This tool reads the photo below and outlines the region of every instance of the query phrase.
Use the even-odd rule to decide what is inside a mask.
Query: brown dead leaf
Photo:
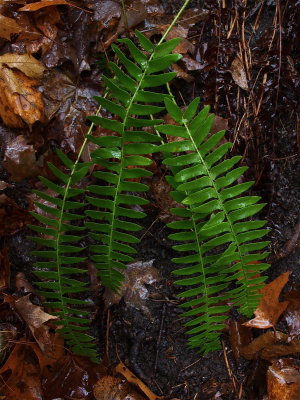
[[[150,312],[144,304],[149,295],[148,290],[145,286],[145,284],[152,284],[160,279],[158,270],[152,266],[154,261],[153,259],[145,262],[139,261],[134,263],[128,264],[127,269],[124,273],[125,277],[121,288],[117,294],[106,287],[104,296],[106,304],[108,307],[114,304],[118,304],[123,297],[127,305],[129,305],[137,309],[143,310],[146,315],[151,318]]]
[[[2,15],[0,15],[0,37],[5,39],[7,40],[11,40],[11,35],[16,34],[18,34],[22,29],[14,19],[6,17]]]
[[[101,364],[96,364],[84,357],[76,356],[71,354],[67,354],[52,365],[52,368],[47,372],[45,368],[43,382],[44,396],[43,400],[52,400],[57,398],[76,399],[84,399],[89,398],[95,384],[102,376],[107,375],[107,369]]]
[[[33,293],[34,291],[34,289],[32,285],[27,279],[24,273],[20,272],[19,271],[16,275],[15,280],[15,285],[16,289],[23,292],[24,293]]]
[[[19,35],[14,45],[16,49],[16,51],[21,53],[25,52],[29,54],[37,53],[41,49],[43,55],[48,51],[49,51],[55,42],[57,36],[58,28],[56,25],[60,20],[60,14],[56,7],[54,6],[41,9],[32,14],[28,13],[19,13],[17,16],[17,22],[22,27],[22,31]]]
[[[26,4],[26,5],[18,9],[18,11],[36,11],[42,8],[58,5],[64,5],[75,6],[65,1],[67,0],[44,0],[44,1],[29,3],[31,4]]]
[[[247,345],[251,342],[252,335],[251,334],[251,329],[247,327],[243,326],[242,322],[236,321],[231,319],[229,325],[229,334],[232,351],[235,359],[238,363],[240,356],[240,348]]]
[[[150,400],[157,400],[162,399],[162,397],[155,395],[138,377],[134,374],[121,362],[116,366],[115,370],[126,378],[128,382],[132,383],[138,387],[147,397]]]
[[[240,353],[245,359],[252,360],[258,356],[265,360],[269,360],[274,358],[283,356],[291,354],[295,354],[300,352],[300,340],[298,339],[288,340],[290,339],[288,335],[278,331],[268,331],[252,341],[249,345],[240,348]]]
[[[10,287],[10,265],[8,253],[8,248],[4,248],[0,250],[0,290]]]
[[[51,346],[51,342],[49,330],[50,328],[45,323],[51,320],[57,320],[58,317],[51,315],[47,313],[39,306],[33,304],[30,300],[31,293],[18,299],[14,299],[12,295],[10,298],[10,302],[23,320],[25,321],[33,335],[36,341],[43,352],[52,351]]]
[[[145,400],[145,398],[131,388],[131,385],[127,382],[125,382],[121,379],[116,377],[108,376],[104,376],[98,380],[94,387],[93,391],[94,397],[95,395],[96,400]]]
[[[26,342],[20,340],[15,346],[7,361],[0,370],[1,377],[0,382],[0,393],[6,396],[4,400],[42,400],[44,399],[42,387],[41,385],[40,370],[37,357],[31,347],[26,345]]]
[[[6,66],[11,69],[15,68],[22,72],[26,75],[31,78],[38,79],[42,78],[45,69],[44,65],[30,54],[25,54],[7,53],[0,56],[0,63],[1,67]],[[20,84],[17,82],[12,82],[11,85],[16,85],[18,88]],[[4,80],[5,74],[1,73],[0,77]]]
[[[11,180],[16,181],[20,181],[26,178],[39,175],[41,172],[42,162],[36,160],[36,152],[33,146],[28,144],[28,139],[21,135],[19,135],[11,142],[7,146],[4,159],[3,164],[7,171],[10,175]]]
[[[296,336],[300,335],[300,292],[296,290],[292,290],[284,295],[284,300],[288,301],[288,305],[285,311],[284,316],[285,319],[288,327],[290,336]]]
[[[273,362],[269,368],[267,374],[268,396],[268,400],[300,400],[300,364],[299,360],[291,359],[280,359]]]
[[[3,236],[13,234],[17,232],[24,227],[27,223],[33,223],[34,220],[27,210],[25,210],[17,205],[14,201],[4,194],[3,193],[0,197],[0,236]]]
[[[240,57],[238,55],[233,61],[231,65],[231,71],[232,77],[236,84],[244,90],[249,91],[249,89],[246,74],[243,63]]]
[[[42,77],[44,66],[37,60],[29,54],[25,54],[21,55],[13,53],[8,53],[0,56],[0,115],[3,121],[7,126],[20,128],[24,126],[24,122],[31,125],[36,121],[44,119],[43,112],[44,107],[41,93],[34,88],[38,83],[37,79]]]
[[[259,306],[254,312],[255,318],[243,324],[244,325],[249,327],[253,327],[257,328],[264,329],[272,327],[277,323],[278,319],[287,307],[288,303],[287,301],[279,302],[279,296],[282,289],[288,281],[289,275],[291,274],[291,270],[282,274],[277,278],[273,281],[263,287],[260,292],[262,295]]]

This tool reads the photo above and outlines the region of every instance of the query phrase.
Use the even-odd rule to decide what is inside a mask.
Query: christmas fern
[[[253,182],[236,183],[247,168],[243,167],[233,168],[242,158],[237,156],[222,160],[233,144],[227,142],[220,144],[224,136],[225,130],[209,135],[214,116],[209,114],[209,107],[205,107],[200,113],[196,114],[199,99],[195,99],[183,113],[174,101],[166,98],[165,103],[167,110],[177,125],[160,125],[155,127],[160,133],[177,136],[180,140],[161,145],[159,150],[173,154],[163,161],[175,174],[168,179],[175,189],[172,193],[173,198],[186,207],[172,209],[174,215],[180,216],[183,220],[171,222],[168,226],[181,232],[171,234],[169,238],[184,243],[173,246],[175,250],[189,254],[172,259],[176,263],[181,264],[182,268],[174,271],[175,275],[185,277],[176,282],[177,285],[190,287],[178,296],[189,300],[181,305],[185,308],[193,308],[183,314],[188,317],[195,317],[186,324],[190,328],[187,333],[193,336],[188,340],[191,347],[199,347],[206,352],[220,348],[219,337],[226,318],[226,312],[230,309],[228,302],[238,306],[241,313],[250,316],[258,304],[259,298],[258,292],[266,278],[259,274],[270,266],[262,261],[269,253],[260,251],[268,245],[268,241],[257,241],[269,232],[263,228],[265,221],[246,220],[261,210],[265,204],[257,204],[261,197],[256,196],[239,196],[252,186]],[[234,281],[236,285],[235,289],[228,290],[229,285]]]
[[[36,203],[43,213],[33,213],[37,220],[46,226],[31,226],[40,236],[32,237],[41,248],[34,253],[40,259],[36,264],[37,285],[46,300],[44,304],[60,317],[58,324],[61,332],[75,353],[87,355],[95,361],[96,353],[92,339],[88,334],[89,319],[83,294],[89,289],[83,278],[86,272],[82,267],[86,258],[81,255],[89,251],[104,285],[116,292],[120,289],[126,264],[134,260],[135,244],[139,242],[136,234],[141,228],[136,220],[146,215],[139,209],[148,202],[142,195],[149,187],[139,180],[152,174],[146,167],[152,163],[150,154],[159,151],[166,155],[164,162],[170,169],[168,180],[173,187],[172,197],[182,206],[171,210],[179,218],[168,226],[179,231],[169,237],[178,242],[173,248],[185,254],[174,259],[181,266],[173,273],[182,278],[175,283],[188,288],[179,295],[185,301],[181,306],[189,309],[183,314],[189,318],[189,344],[206,352],[219,348],[219,337],[228,311],[233,303],[244,315],[251,315],[259,300],[259,291],[266,277],[259,276],[269,265],[262,262],[269,253],[261,252],[269,242],[258,240],[266,234],[264,221],[248,220],[263,208],[258,196],[243,196],[244,192],[250,188],[253,182],[236,182],[247,168],[235,167],[242,157],[223,158],[231,147],[231,143],[220,144],[225,132],[210,135],[213,118],[207,106],[198,114],[199,99],[194,99],[183,113],[170,94],[163,94],[166,84],[175,77],[175,73],[166,71],[171,64],[177,62],[181,56],[173,53],[180,39],[164,40],[183,10],[184,6],[156,46],[140,32],[135,33],[139,46],[129,39],[119,39],[122,47],[112,46],[118,62],[108,64],[115,77],[102,77],[106,87],[106,96],[96,98],[101,108],[113,117],[107,118],[98,114],[90,117],[92,124],[75,162],[58,150],[58,154],[68,173],[50,164],[50,169],[61,183],[54,183],[42,177],[41,182],[55,194],[50,195],[40,191],[35,193],[45,201]],[[89,140],[98,145],[92,153],[94,183],[84,190],[77,184],[89,172],[90,164],[80,162],[82,151]],[[163,120],[157,118],[166,108],[176,125],[163,124]],[[107,136],[95,137],[91,135],[93,125],[99,125],[107,131]],[[162,144],[160,134],[177,136],[180,140]],[[93,242],[87,250],[79,242],[87,233]]]
[[[81,209],[85,204],[75,199],[84,193],[83,189],[76,187],[77,183],[87,174],[90,163],[79,163],[79,156],[75,163],[58,149],[57,153],[64,165],[71,171],[67,175],[49,162],[49,166],[52,172],[60,181],[61,185],[56,184],[41,176],[40,181],[52,192],[51,196],[41,191],[34,191],[45,202],[36,202],[37,207],[46,215],[32,212],[33,216],[47,227],[35,226],[29,226],[43,237],[32,237],[31,239],[48,250],[38,250],[32,253],[42,260],[35,263],[36,269],[33,273],[41,280],[35,284],[40,288],[39,294],[47,299],[43,305],[52,309],[52,314],[59,316],[60,333],[65,337],[67,343],[75,353],[89,356],[92,360],[96,360],[97,354],[91,337],[85,333],[90,322],[86,316],[90,313],[82,308],[86,306],[86,302],[76,297],[77,293],[88,291],[86,283],[77,278],[88,271],[80,268],[85,258],[81,256],[83,249],[78,243],[84,236],[85,227],[78,223],[83,217]]]
[[[98,210],[89,210],[85,213],[94,220],[86,223],[87,228],[93,231],[92,237],[101,244],[92,245],[90,249],[93,254],[92,259],[96,264],[103,284],[117,292],[123,280],[123,275],[120,271],[126,268],[126,263],[133,261],[132,255],[137,251],[130,245],[139,241],[132,233],[141,229],[139,225],[131,221],[124,221],[124,217],[134,220],[143,218],[145,214],[132,208],[147,204],[147,200],[137,195],[149,189],[145,184],[133,181],[153,174],[144,168],[153,161],[144,155],[157,151],[157,147],[154,143],[160,140],[157,135],[144,131],[145,127],[152,127],[163,121],[158,119],[151,118],[151,115],[159,113],[165,108],[155,104],[163,102],[164,95],[152,91],[151,88],[161,86],[173,79],[176,73],[163,71],[182,56],[170,52],[179,44],[179,39],[173,39],[155,46],[138,31],[137,37],[143,50],[138,49],[130,39],[120,39],[119,42],[126,44],[130,53],[132,60],[126,57],[116,45],[112,47],[124,69],[114,63],[110,63],[110,67],[116,74],[114,79],[103,77],[110,94],[110,99],[98,97],[98,101],[107,111],[118,116],[118,120],[94,116],[88,117],[92,122],[114,132],[115,135],[90,139],[100,147],[92,153],[92,158],[95,164],[103,166],[106,170],[93,173],[95,177],[105,182],[105,185],[94,185],[87,187],[91,195],[86,198],[92,206],[96,206]]]

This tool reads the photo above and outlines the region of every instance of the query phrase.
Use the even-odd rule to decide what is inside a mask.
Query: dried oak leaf
[[[44,107],[41,93],[34,88],[39,84],[38,79],[42,77],[44,69],[43,64],[32,56],[28,54],[22,54],[8,53],[0,56],[0,115],[3,121],[7,126],[20,128],[24,126],[24,122],[30,125],[39,120],[41,121],[44,119],[43,112]]]
[[[247,359],[252,360],[258,356],[265,360],[269,360],[274,358],[296,353],[300,353],[300,340],[298,339],[288,340],[290,339],[288,335],[278,331],[268,331],[252,341],[249,345],[240,348],[240,355]]]
[[[288,303],[287,301],[279,302],[279,296],[283,287],[285,286],[291,273],[290,271],[289,271],[282,274],[273,281],[263,287],[260,292],[262,295],[258,308],[254,311],[255,318],[243,324],[244,325],[249,327],[253,327],[263,329],[274,327],[278,320],[278,319],[287,307]]]
[[[280,359],[274,361],[268,370],[267,375],[268,398],[271,400],[300,400],[300,364],[299,360],[291,359]]]
[[[289,331],[290,336],[296,336],[300,335],[300,291],[294,290],[292,290],[284,295],[284,300],[288,301],[288,305],[286,309],[284,314],[284,318],[286,321]]]
[[[11,35],[14,34],[18,34],[22,29],[21,27],[14,19],[6,17],[7,16],[0,15],[0,37],[9,40],[11,40]]]

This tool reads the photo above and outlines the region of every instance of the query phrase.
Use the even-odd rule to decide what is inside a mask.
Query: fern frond
[[[105,171],[94,172],[94,176],[104,182],[103,186],[93,185],[88,188],[91,195],[87,197],[88,202],[98,209],[85,211],[87,215],[95,221],[86,222],[86,227],[93,231],[92,237],[101,244],[92,245],[90,249],[93,254],[92,258],[95,262],[104,285],[115,291],[119,290],[123,277],[122,271],[126,267],[126,263],[133,261],[132,255],[137,251],[131,246],[139,241],[132,233],[141,230],[140,226],[134,222],[124,221],[124,217],[134,220],[145,217],[144,213],[134,208],[148,203],[138,194],[148,190],[148,186],[132,180],[145,177],[153,174],[144,168],[153,162],[144,155],[155,152],[157,148],[156,144],[160,139],[154,134],[144,131],[143,128],[155,126],[162,121],[151,116],[160,112],[165,108],[156,104],[163,103],[164,95],[149,90],[150,88],[164,85],[175,77],[176,73],[163,71],[180,58],[179,54],[169,54],[177,45],[180,39],[173,39],[155,46],[141,33],[137,31],[137,37],[142,48],[141,51],[130,39],[120,39],[119,42],[126,45],[130,55],[130,59],[116,46],[112,46],[120,64],[109,63],[116,76],[112,79],[105,77],[103,79],[107,86],[109,95],[107,99],[96,96],[97,101],[109,112],[118,117],[118,119],[112,119],[96,116],[88,117],[92,122],[114,132],[117,136],[109,136],[89,139],[99,146],[92,154],[92,158],[95,163],[104,167]]]
[[[226,304],[230,301],[237,305],[242,313],[248,316],[252,314],[259,301],[258,291],[266,278],[259,274],[270,266],[262,262],[267,256],[268,252],[261,252],[270,242],[257,240],[263,237],[268,231],[263,228],[265,221],[250,221],[246,219],[252,217],[262,209],[265,204],[257,204],[260,199],[258,196],[240,196],[252,186],[253,182],[236,183],[245,171],[245,167],[234,167],[242,157],[233,157],[224,161],[223,157],[231,147],[232,143],[219,144],[225,133],[224,131],[209,135],[213,120],[213,115],[208,115],[209,107],[205,108],[194,117],[199,100],[194,100],[189,106],[184,114],[173,100],[165,99],[166,108],[178,125],[160,125],[155,127],[160,133],[173,134],[184,140],[172,142],[160,146],[160,151],[176,153],[165,159],[164,163],[170,166],[175,175],[168,179],[175,189],[172,194],[175,200],[185,205],[186,209],[173,209],[173,213],[185,219],[169,223],[169,227],[180,230],[180,232],[172,234],[170,238],[184,243],[173,246],[177,251],[190,253],[186,256],[182,256],[174,259],[175,263],[187,265],[183,268],[173,271],[175,275],[188,277],[176,281],[177,285],[193,287],[181,293],[180,298],[193,298],[181,306],[194,308],[183,315],[196,317],[186,324],[192,328],[187,332],[194,336],[189,339],[190,346],[199,347],[206,352],[219,348],[219,334],[224,325],[225,313],[229,308]],[[235,280],[236,288],[228,292],[228,287]]]
[[[84,227],[78,226],[77,221],[81,220],[84,216],[80,210],[85,204],[74,200],[78,195],[84,194],[84,190],[76,187],[77,183],[87,174],[90,164],[74,162],[62,152],[58,150],[57,154],[70,172],[69,176],[49,162],[49,166],[52,172],[61,182],[62,186],[54,183],[44,177],[40,177],[41,182],[55,193],[52,197],[41,191],[34,191],[40,198],[46,201],[49,205],[39,202],[35,203],[47,216],[32,212],[35,218],[47,227],[30,225],[31,229],[43,236],[30,238],[41,246],[46,247],[46,250],[40,250],[32,252],[41,260],[35,263],[36,269],[33,273],[41,280],[35,283],[40,289],[38,293],[47,299],[43,305],[52,309],[51,314],[59,316],[58,323],[60,332],[75,353],[90,357],[94,361],[98,360],[92,337],[85,333],[88,329],[90,322],[87,311],[82,308],[88,304],[83,300],[76,299],[77,293],[86,292],[87,288],[86,283],[79,280],[79,276],[86,272],[80,266],[85,259],[81,254],[84,249],[77,244],[83,237]]]

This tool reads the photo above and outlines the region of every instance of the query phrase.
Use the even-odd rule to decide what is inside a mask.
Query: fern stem
[[[159,43],[160,44],[166,38],[170,31],[176,23],[187,6],[189,4],[190,0],[186,0],[171,23],[162,37]]]

